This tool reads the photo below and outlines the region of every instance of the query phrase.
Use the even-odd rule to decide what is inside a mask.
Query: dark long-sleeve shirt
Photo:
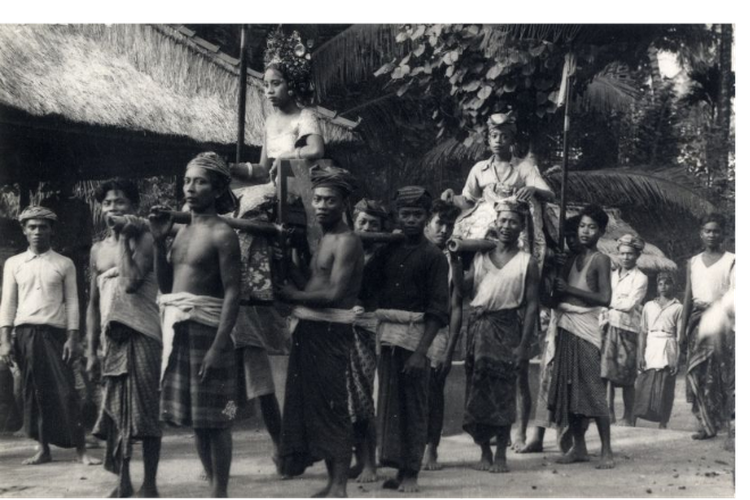
[[[424,238],[421,243],[415,246],[408,246],[402,243],[388,246],[374,256],[369,263],[364,285],[366,289],[365,295],[376,296],[378,309],[395,309],[423,313],[437,319],[443,327],[448,324],[449,316],[448,263],[443,253],[433,244]]]

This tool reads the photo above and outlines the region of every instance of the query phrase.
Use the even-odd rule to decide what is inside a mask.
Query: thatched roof
[[[609,221],[605,235],[601,237],[598,243],[599,250],[609,256],[614,266],[618,266],[618,257],[617,240],[626,233],[641,236],[635,229],[622,219],[622,214],[620,210],[615,208],[604,208],[609,216]],[[666,256],[659,248],[646,241],[646,245],[637,263],[639,269],[649,274],[661,271],[677,271],[677,264]],[[545,222],[546,229],[556,237],[560,210],[559,205],[546,203]],[[567,217],[574,216],[580,212],[583,206],[567,206]]]
[[[61,116],[74,123],[154,133],[164,136],[186,137],[200,143],[230,144],[236,141],[236,105],[238,84],[236,60],[222,53],[219,48],[178,29],[163,25],[0,25],[0,105],[20,110],[37,117]],[[262,144],[265,118],[271,109],[263,95],[257,73],[249,71],[245,143],[257,146]],[[319,108],[327,144],[352,141],[352,122],[335,117],[335,113]]]

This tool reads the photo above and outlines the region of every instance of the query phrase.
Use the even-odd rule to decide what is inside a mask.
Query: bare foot
[[[526,437],[525,433],[522,433],[520,429],[516,431],[513,437],[511,447],[514,451],[518,452],[521,449],[526,446]]]
[[[475,463],[473,466],[474,469],[480,471],[489,471],[493,464],[493,460],[491,455],[487,456],[483,454],[479,462]]]
[[[442,465],[438,463],[438,456],[436,448],[432,445],[428,445],[426,449],[424,458],[425,462],[422,468],[424,470],[431,471],[442,470]]]
[[[496,460],[490,467],[487,472],[494,473],[506,473],[511,472],[507,465],[507,462],[503,460]]]
[[[38,465],[50,462],[52,461],[50,453],[41,450],[30,458],[27,459],[22,462],[23,465]]]
[[[601,470],[612,469],[616,466],[615,465],[613,456],[611,452],[602,452],[601,458],[599,462],[594,468]]]
[[[420,491],[418,486],[416,477],[405,477],[399,486],[398,491],[402,493],[414,493]]]
[[[401,484],[401,481],[395,478],[389,478],[382,483],[382,488],[385,489],[394,490],[398,490]]]
[[[700,431],[691,435],[691,438],[695,440],[701,440],[710,439],[716,436],[714,435],[716,434],[709,434],[703,430],[700,430]]]
[[[585,450],[578,450],[574,447],[572,448],[564,455],[556,461],[559,464],[569,464],[581,462],[587,462],[591,460]]]
[[[211,483],[212,483],[213,478],[211,473],[205,470],[203,470],[199,476],[200,481],[205,481]]]
[[[423,465],[422,469],[426,471],[435,471],[442,470],[443,468],[442,464],[436,461],[428,461]]]
[[[522,447],[515,451],[520,454],[533,453],[538,453],[543,452],[543,444],[541,441],[533,440],[527,443]]]
[[[281,467],[281,463],[279,457],[277,453],[272,454],[272,460],[275,466],[277,476],[278,475],[282,475]]]
[[[667,429],[667,424],[663,423],[660,423],[658,428],[661,429]]]
[[[356,483],[370,483],[378,481],[379,477],[378,478],[377,472],[375,468],[368,467],[364,467],[360,475],[356,479]]]
[[[102,461],[91,456],[84,452],[79,454],[77,460],[80,463],[84,465],[100,465]],[[132,487],[130,493],[132,496]]]

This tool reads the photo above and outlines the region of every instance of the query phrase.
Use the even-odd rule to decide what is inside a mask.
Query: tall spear
[[[570,100],[570,77],[575,70],[575,57],[571,49],[566,55],[561,86],[561,91],[564,108],[563,149],[562,169],[560,199],[560,212],[558,224],[558,247],[560,251],[564,251],[565,247],[565,231],[564,224],[566,217],[566,197],[567,179],[569,159],[569,145],[568,136],[570,128],[569,102]]]
[[[249,29],[247,24],[242,24],[240,30],[240,51],[239,74],[238,109],[237,120],[237,138],[235,162],[239,164],[242,160],[242,151],[244,143],[245,135],[246,101],[247,87],[247,51],[246,49]]]

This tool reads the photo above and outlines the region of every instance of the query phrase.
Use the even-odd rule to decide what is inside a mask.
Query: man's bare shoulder
[[[212,236],[215,242],[224,244],[233,242],[237,242],[239,245],[239,239],[235,230],[230,227],[227,222],[220,218],[217,218],[211,222],[211,226]]]
[[[611,259],[607,255],[602,252],[597,252],[594,256],[593,264],[598,267],[601,271],[611,272]]]

